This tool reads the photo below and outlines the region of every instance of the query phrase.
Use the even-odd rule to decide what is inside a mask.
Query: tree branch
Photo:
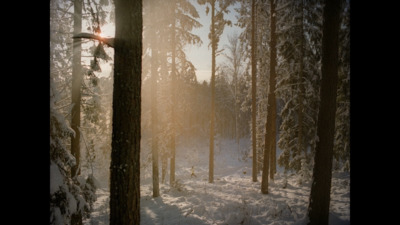
[[[93,40],[97,40],[102,42],[109,46],[110,47],[114,47],[114,38],[104,38],[100,36],[89,33],[81,33],[74,35],[73,38],[84,38]]]

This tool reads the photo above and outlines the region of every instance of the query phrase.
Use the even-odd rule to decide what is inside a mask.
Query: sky
[[[211,18],[210,12],[207,16],[205,12],[206,8],[206,5],[198,5],[196,1],[194,4],[198,11],[200,17],[199,21],[203,26],[200,28],[192,30],[194,34],[199,35],[203,43],[200,47],[194,46],[188,46],[185,48],[187,55],[188,59],[192,62],[197,70],[196,72],[197,78],[199,82],[203,82],[204,80],[209,81],[211,76],[211,47],[209,48],[208,46],[211,41],[207,38],[210,30]],[[232,21],[232,27],[226,26],[223,33],[220,38],[219,49],[223,48],[226,45],[228,45],[228,35],[231,35],[236,32],[239,34],[241,33],[242,29],[234,25],[237,21],[236,17],[237,13],[234,9],[240,7],[239,3],[229,7],[230,13],[224,17]],[[226,59],[221,55],[216,58],[217,65]]]
[[[192,62],[196,69],[196,74],[198,82],[203,82],[205,79],[208,83],[210,81],[211,73],[211,48],[208,47],[210,41],[208,38],[210,28],[211,18],[210,12],[207,16],[205,12],[206,8],[206,5],[198,5],[196,0],[193,3],[195,7],[196,7],[200,17],[198,20],[203,26],[201,28],[193,29],[192,33],[198,35],[201,39],[203,43],[201,46],[197,46],[189,45],[185,47],[185,51],[187,55],[188,60]],[[229,7],[230,13],[224,17],[232,21],[232,26],[226,26],[223,33],[220,38],[219,49],[223,48],[224,46],[228,44],[228,35],[232,35],[235,32],[239,34],[241,33],[242,29],[234,25],[237,21],[236,16],[237,14],[234,8],[237,8],[241,5],[236,4]],[[106,37],[113,37],[115,34],[115,24],[111,23],[103,26],[102,29],[102,35]],[[98,76],[109,76],[111,71],[110,60],[109,62],[101,64],[102,71]],[[217,66],[226,59],[223,55],[219,55],[216,59]],[[110,48],[105,48],[106,52],[112,55],[114,51]]]

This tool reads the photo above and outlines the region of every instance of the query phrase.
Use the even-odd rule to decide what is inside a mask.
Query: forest
[[[50,224],[60,225],[105,224],[115,225],[142,224],[306,224],[350,224],[350,0],[79,0],[51,0],[49,17],[50,41],[49,75],[50,85],[49,210]]]

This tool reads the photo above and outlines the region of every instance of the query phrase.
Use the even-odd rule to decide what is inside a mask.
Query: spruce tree
[[[338,83],[337,112],[336,110],[335,131],[334,154],[334,170],[339,170],[350,171],[350,62],[350,18],[349,12],[350,8],[350,4],[347,0],[342,3],[341,23],[339,33],[339,54]]]
[[[214,183],[214,153],[215,117],[215,84],[216,62],[216,58],[218,50],[218,44],[222,33],[224,29],[225,25],[231,26],[231,21],[224,19],[224,14],[229,13],[228,7],[233,3],[233,1],[227,0],[198,0],[198,3],[202,5],[209,4],[211,8],[207,5],[206,10],[206,15],[211,10],[211,21],[209,37],[210,41],[211,49],[212,66],[211,71],[211,104],[210,127],[210,142],[209,165],[209,183]],[[217,7],[216,2],[219,2],[218,6]]]
[[[314,1],[286,1],[278,12],[280,20],[278,28],[279,32],[278,43],[278,50],[283,59],[278,65],[277,90],[277,94],[284,104],[280,112],[282,122],[280,126],[278,146],[282,149],[282,153],[278,158],[278,163],[285,168],[285,171],[290,170],[303,174],[310,173],[309,169],[312,159],[314,150],[316,125],[319,100],[318,96],[320,76],[320,35],[321,31],[319,28],[321,25],[320,19],[322,15],[320,4]]]
[[[257,181],[257,165],[258,157],[257,159],[256,138],[256,109],[257,111],[256,104],[257,83],[256,76],[256,62],[257,64],[256,55],[256,20],[256,0],[252,0],[251,15],[251,62],[252,84],[252,151],[253,155],[252,172],[252,181],[255,182]]]
[[[334,140],[335,118],[337,93],[338,73],[338,47],[339,43],[338,38],[340,19],[340,0],[334,1],[325,1],[323,16],[322,56],[322,65],[321,70],[322,74],[321,89],[321,100],[318,118],[317,134],[319,138],[316,146],[316,150],[314,162],[313,179],[311,189],[308,211],[309,224],[328,224],[329,218],[330,192],[331,187],[332,167]]]
[[[276,107],[275,86],[276,82],[275,80],[276,74],[275,70],[277,58],[276,45],[276,4],[275,0],[270,0],[270,35],[270,65],[269,82],[267,114],[266,127],[265,138],[264,153],[263,170],[262,175],[261,192],[264,194],[268,194],[268,182],[269,168],[272,163],[270,161],[270,155],[272,151],[276,151],[275,147],[276,127]]]
[[[116,30],[115,34],[114,75],[113,108],[112,149],[110,170],[111,172],[110,181],[110,225],[125,224],[140,224],[140,152],[141,122],[141,82],[142,60],[142,1],[136,1],[132,0],[128,1],[115,0],[115,16]]]

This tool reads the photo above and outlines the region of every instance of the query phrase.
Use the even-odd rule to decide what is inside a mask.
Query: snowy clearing
[[[264,195],[260,193],[261,173],[258,177],[258,182],[252,182],[251,175],[252,162],[250,158],[243,160],[233,140],[225,140],[216,144],[215,153],[215,160],[214,183],[208,183],[208,143],[199,141],[191,144],[180,144],[177,150],[176,178],[178,182],[177,186],[172,188],[168,184],[160,184],[161,197],[152,198],[152,187],[150,170],[142,171],[141,188],[141,224],[177,225],[215,224],[269,224],[273,225],[284,224],[305,224],[305,218],[310,190],[310,182],[298,184],[298,175],[288,174],[286,180],[280,167],[273,181],[269,181],[269,195]],[[350,174],[343,172],[334,172],[332,179],[330,214],[330,225],[350,224]],[[98,189],[96,202],[90,219],[86,220],[84,224],[109,224],[109,193],[107,189]],[[242,140],[241,146],[242,152],[249,143]],[[193,165],[196,177],[191,177],[191,169]]]

